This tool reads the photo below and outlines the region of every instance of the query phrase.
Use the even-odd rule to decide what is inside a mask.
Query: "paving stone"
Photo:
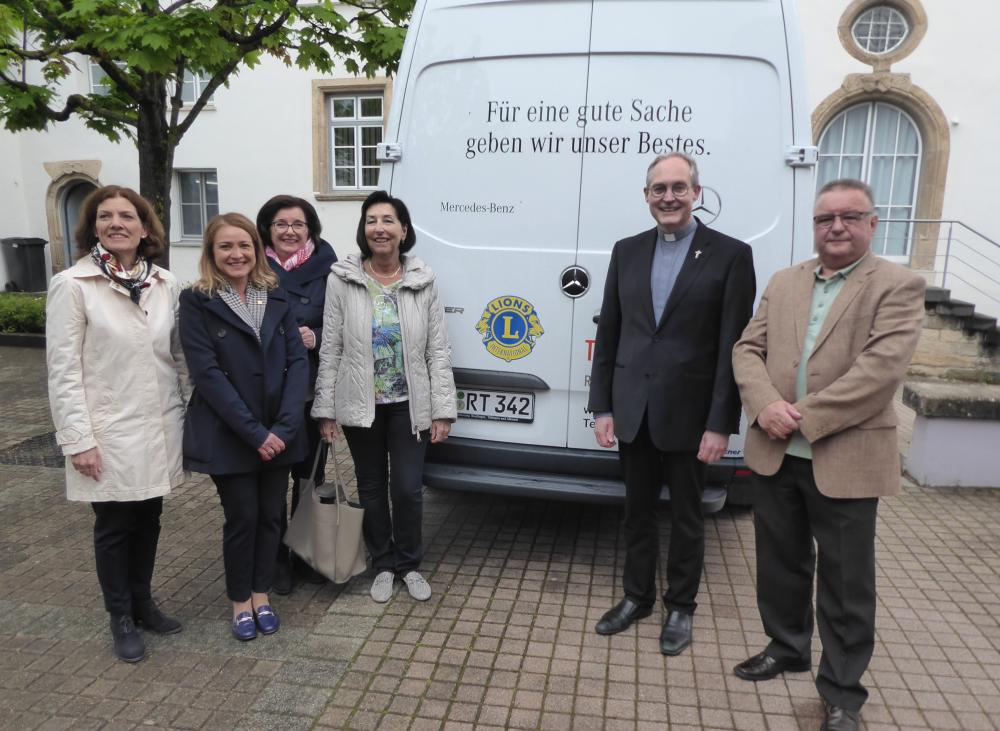
[[[241,716],[234,726],[229,727],[239,731],[271,731],[279,728],[285,731],[294,731],[311,729],[314,723],[311,718],[290,716],[280,713],[273,713],[253,712]]]
[[[161,606],[184,623],[183,633],[165,638],[146,632],[148,658],[134,667],[115,660],[93,565],[91,510],[65,498],[59,457],[53,448],[42,352],[0,347],[0,593],[0,726],[17,729],[60,728],[270,729],[274,728],[451,729],[769,729],[817,728],[823,716],[812,671],[754,685],[733,677],[731,667],[767,644],[755,604],[755,554],[752,517],[747,510],[727,509],[707,519],[705,573],[693,646],[681,656],[666,659],[657,651],[661,609],[629,631],[609,638],[594,635],[593,624],[619,598],[623,553],[620,509],[439,491],[425,491],[425,574],[435,590],[430,602],[414,603],[400,586],[388,604],[375,604],[369,597],[370,572],[341,586],[300,584],[291,595],[272,599],[283,620],[280,633],[243,644],[230,638],[221,553],[222,513],[210,480],[197,475],[166,499],[154,589]],[[862,714],[868,729],[999,729],[1000,702],[1000,491],[919,488],[907,483],[901,496],[881,501],[877,538],[878,626],[875,656],[864,680],[872,695]],[[350,492],[355,490],[349,453],[338,456]],[[669,526],[661,522],[661,545],[669,540]],[[814,638],[814,670],[819,659],[819,640]]]

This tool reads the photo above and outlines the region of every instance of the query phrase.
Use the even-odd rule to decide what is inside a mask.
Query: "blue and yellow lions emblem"
[[[490,354],[507,362],[522,358],[530,354],[538,339],[544,332],[537,313],[533,305],[525,299],[510,294],[493,299],[489,302],[476,326],[477,331],[483,336],[483,343]]]

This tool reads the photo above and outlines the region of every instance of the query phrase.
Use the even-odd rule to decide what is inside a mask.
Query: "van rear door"
[[[693,155],[698,162],[705,192],[694,213],[701,221],[752,245],[759,292],[774,271],[790,264],[796,194],[809,196],[806,190],[795,191],[795,171],[784,162],[785,148],[794,141],[788,50],[781,2],[741,2],[594,0],[588,75],[586,138],[580,199],[578,260],[595,282],[588,293],[575,302],[568,446],[593,449],[595,439],[585,411],[594,334],[611,247],[616,240],[654,226],[643,196],[645,166],[658,154],[678,150]],[[733,439],[729,456],[742,454],[742,439]]]
[[[586,100],[591,1],[568,0],[558,3],[558,24],[553,24],[553,5],[546,2],[447,2],[419,4],[401,70],[390,121],[389,138],[400,146],[400,161],[383,165],[380,184],[405,200],[412,213],[418,241],[415,251],[436,271],[450,335],[461,409],[467,414],[454,427],[452,436],[512,443],[565,447],[573,303],[560,290],[559,273],[576,260],[581,156],[561,153],[557,137],[568,137],[575,128],[574,110]]]

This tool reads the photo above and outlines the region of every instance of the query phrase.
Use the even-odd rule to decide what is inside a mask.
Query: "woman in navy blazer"
[[[307,200],[289,195],[277,195],[266,202],[258,212],[256,226],[267,255],[267,260],[287,295],[298,324],[298,329],[308,354],[309,370],[309,394],[305,403],[304,420],[308,452],[305,459],[292,467],[292,513],[296,509],[299,497],[299,480],[313,477],[320,484],[325,470],[325,455],[321,456],[314,475],[310,475],[321,443],[317,422],[311,418],[312,394],[318,369],[327,278],[337,258],[332,246],[320,237],[322,228],[316,209]],[[325,577],[298,560],[294,572],[288,547],[280,541],[272,587],[277,594],[287,594],[292,590],[294,573],[299,573],[317,583],[325,582]],[[280,535],[283,540],[288,524],[287,505],[283,504]]]
[[[223,547],[227,594],[233,604],[232,632],[240,641],[275,632],[280,622],[268,599],[290,466],[302,460],[306,446],[301,422],[308,378],[307,358],[293,310],[270,269],[254,224],[241,214],[229,213],[214,217],[206,227],[199,266],[200,280],[180,294],[180,335],[194,389],[186,414],[183,444],[184,468],[209,474],[216,485],[225,514]]]

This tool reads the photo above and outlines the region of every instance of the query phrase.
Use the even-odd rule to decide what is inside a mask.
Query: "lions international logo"
[[[507,362],[522,358],[530,354],[538,338],[545,333],[533,304],[524,299],[510,294],[496,298],[489,302],[476,326],[477,331],[483,336],[483,343],[490,354]]]

